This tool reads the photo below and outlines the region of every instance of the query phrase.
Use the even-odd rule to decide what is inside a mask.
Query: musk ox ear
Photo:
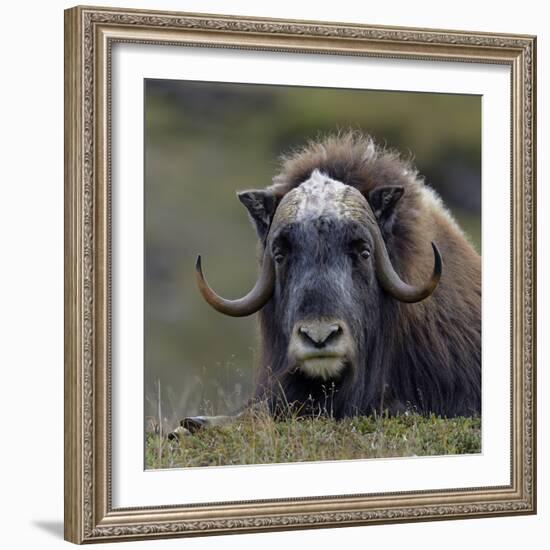
[[[241,203],[246,207],[260,239],[264,240],[268,232],[276,207],[277,202],[273,193],[268,190],[249,190],[238,192],[237,196]]]
[[[381,186],[370,191],[368,199],[372,209],[378,221],[380,227],[386,230],[390,229],[393,222],[395,205],[403,195],[405,190],[403,186]]]

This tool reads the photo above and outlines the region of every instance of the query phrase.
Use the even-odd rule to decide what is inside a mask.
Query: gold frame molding
[[[535,73],[536,37],[532,36],[373,26],[105,8],[77,7],[65,11],[65,488],[65,539],[76,543],[296,529],[536,513],[536,417],[535,400],[536,298]],[[499,64],[511,67],[512,284],[512,408],[511,484],[506,486],[402,493],[292,499],[121,509],[111,507],[110,425],[110,127],[111,48],[115,42],[130,42],[260,50]]]

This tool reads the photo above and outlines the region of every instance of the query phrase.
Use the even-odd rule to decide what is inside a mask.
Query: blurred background
[[[145,80],[145,429],[157,429],[159,417],[166,429],[172,429],[182,417],[199,414],[227,414],[237,409],[251,395],[258,337],[255,318],[229,318],[214,311],[199,297],[194,278],[195,255],[202,253],[204,270],[213,288],[226,297],[241,297],[253,286],[256,276],[256,235],[242,205],[236,200],[236,190],[266,187],[278,170],[278,156],[314,137],[341,129],[359,129],[371,134],[377,142],[398,150],[406,157],[410,156],[426,182],[437,190],[476,248],[481,252],[481,98],[477,96],[356,90],[161,80]]]

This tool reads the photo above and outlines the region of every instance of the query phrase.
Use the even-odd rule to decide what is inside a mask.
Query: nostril
[[[299,328],[299,334],[302,340],[306,343],[312,345],[310,344],[316,345],[316,341],[314,339],[311,334],[311,332],[307,327],[303,326]]]
[[[339,325],[334,325],[330,326],[330,331],[326,338],[325,337],[324,343],[325,345],[339,338],[343,331],[342,327]]]

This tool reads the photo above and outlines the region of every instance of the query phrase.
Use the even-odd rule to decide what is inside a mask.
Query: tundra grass
[[[325,417],[311,418],[294,418],[282,421],[275,421],[266,414],[251,414],[230,425],[206,428],[171,440],[157,433],[146,433],[145,457],[146,469],[236,465],[375,458],[425,456],[480,453],[481,449],[481,418],[461,418],[445,419],[434,416],[425,417],[413,414],[391,417],[356,417],[340,420]]]

